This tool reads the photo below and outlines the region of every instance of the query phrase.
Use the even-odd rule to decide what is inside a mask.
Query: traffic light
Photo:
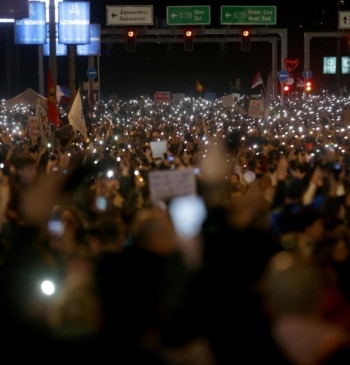
[[[304,90],[306,93],[310,93],[312,90],[312,84],[310,80],[308,80],[306,81],[305,82]]]
[[[193,51],[193,30],[189,29],[186,29],[184,35],[184,51]]]
[[[284,85],[283,86],[283,90],[284,94],[285,94],[289,93],[291,89],[290,90],[290,85],[286,84]]]
[[[131,29],[127,31],[126,44],[126,51],[135,51],[135,43],[136,35],[135,30]]]
[[[250,51],[251,49],[251,33],[250,29],[243,29],[241,32],[241,50],[244,51]]]

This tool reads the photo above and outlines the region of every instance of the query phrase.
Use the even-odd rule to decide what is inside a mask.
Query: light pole
[[[49,67],[51,72],[52,78],[54,85],[53,85],[56,90],[57,78],[57,70],[56,49],[56,36],[55,15],[55,0],[49,0],[49,41],[50,45],[49,50],[50,48],[49,61]]]

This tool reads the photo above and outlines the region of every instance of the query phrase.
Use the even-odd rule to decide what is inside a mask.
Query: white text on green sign
[[[276,6],[221,6],[221,24],[248,25],[276,25]]]
[[[167,25],[209,25],[211,21],[211,17],[210,6],[167,6]]]

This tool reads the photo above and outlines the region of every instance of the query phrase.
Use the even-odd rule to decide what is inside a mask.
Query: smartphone
[[[106,211],[107,207],[107,201],[105,197],[101,196],[97,196],[95,199],[95,203],[96,207],[99,211]]]
[[[52,217],[48,222],[48,230],[49,234],[55,237],[62,237],[64,232],[64,224],[59,218],[55,217]]]
[[[179,196],[172,199],[169,204],[169,213],[175,228],[176,232],[180,238],[191,238],[195,236],[200,233],[202,225],[207,216],[207,212],[205,204],[203,200],[200,196],[196,195],[188,195],[184,196]]]

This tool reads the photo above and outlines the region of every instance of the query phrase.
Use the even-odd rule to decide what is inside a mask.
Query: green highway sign
[[[220,20],[222,25],[276,25],[276,6],[221,6],[221,16]]]
[[[167,6],[167,25],[209,25],[211,21],[211,11],[210,6]]]

